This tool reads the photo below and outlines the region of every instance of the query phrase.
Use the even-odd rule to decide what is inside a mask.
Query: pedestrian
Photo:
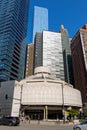
[[[29,125],[30,123],[30,116],[29,118]]]
[[[23,117],[23,123],[26,123],[26,119],[27,118]]]
[[[40,115],[38,115],[38,124],[40,124]]]

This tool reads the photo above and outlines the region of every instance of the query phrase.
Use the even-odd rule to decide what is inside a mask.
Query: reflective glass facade
[[[70,42],[68,33],[67,29],[65,29],[63,25],[61,25],[61,29],[60,29],[62,41],[63,57],[64,63],[64,70],[65,80],[66,82],[71,84],[74,85],[73,71],[72,66],[72,60],[70,46]]]
[[[47,67],[51,68],[52,72],[52,76],[53,75],[57,78],[59,78],[63,80],[64,80],[64,70],[63,59],[62,48],[61,37],[61,33],[57,33],[48,31],[43,31],[43,66],[49,66]]]
[[[35,42],[35,60],[34,67],[42,66],[46,66],[50,68],[53,76],[57,78],[59,78],[63,80],[65,80],[64,75],[64,68],[63,57],[62,48],[61,33],[57,33],[49,31],[43,31],[43,33],[39,34],[41,33],[37,33],[36,35]]]
[[[29,0],[0,0],[0,81],[12,80],[14,79],[18,80],[22,79],[24,75],[25,57],[26,44],[25,44],[27,28],[27,20]]]
[[[42,32],[44,30],[48,30],[48,10],[45,8],[40,7],[36,6],[34,8],[34,18],[33,22],[34,20],[33,27],[33,43],[34,41],[34,40],[36,32]]]

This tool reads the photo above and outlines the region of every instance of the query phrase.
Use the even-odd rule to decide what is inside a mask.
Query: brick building
[[[82,96],[82,100],[86,107],[87,101],[87,24],[85,25],[80,29],[78,31],[74,37],[71,42],[71,47],[72,57],[73,69],[75,84],[75,88],[81,91]]]

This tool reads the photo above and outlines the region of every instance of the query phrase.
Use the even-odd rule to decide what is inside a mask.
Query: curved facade
[[[35,70],[35,71],[34,75],[25,79],[20,82],[20,86],[21,84],[23,88],[22,95],[22,108],[25,113],[26,114],[31,115],[29,116],[33,119],[37,118],[38,114],[39,114],[41,119],[50,119],[48,118],[54,119],[58,117],[59,118],[63,117],[62,116],[62,111],[64,110],[65,112],[71,107],[79,110],[82,106],[81,94],[79,90],[74,89],[72,85],[68,84],[65,82],[58,79],[54,79],[51,75],[51,71],[48,68],[44,67],[37,67]],[[35,116],[36,114],[36,118]]]
[[[11,114],[12,116],[16,116],[19,115],[19,111],[21,107],[21,113],[27,115],[29,115],[31,119],[38,119],[38,114],[40,117],[40,119],[58,119],[56,118],[62,119],[63,115],[66,116],[67,110],[70,108],[78,109],[79,110],[82,106],[81,94],[79,90],[74,89],[72,85],[68,84],[65,82],[58,79],[53,78],[49,69],[45,67],[37,67],[35,70],[35,71],[34,75],[22,80],[19,82],[15,81],[14,83],[10,83],[13,81],[8,81],[10,82],[8,86],[10,87],[8,88],[10,89],[6,90],[7,87],[5,86],[9,83],[3,83],[2,87],[5,88],[6,92],[8,92],[7,94],[13,93],[13,99],[16,99],[14,100],[12,100],[12,104]],[[5,101],[5,108],[7,111],[6,106],[6,102],[8,105],[11,104],[11,103],[8,99],[8,101]],[[17,99],[21,99],[19,100],[15,100]],[[13,90],[12,88],[13,85]],[[4,100],[2,101],[4,102]],[[13,92],[10,92],[11,91]],[[12,95],[11,96],[12,98]]]
[[[63,103],[63,97],[64,99],[64,105],[67,106],[74,106],[81,107],[81,95],[79,91],[73,88],[74,87],[68,84],[63,81],[55,79],[55,80],[49,77],[45,77],[46,73],[44,76],[43,72],[40,76],[40,74],[36,74],[36,76],[28,78],[20,82],[21,83],[23,84],[22,100],[22,104],[25,105],[45,105],[43,104],[50,105],[62,105]],[[26,99],[27,97],[27,101]]]

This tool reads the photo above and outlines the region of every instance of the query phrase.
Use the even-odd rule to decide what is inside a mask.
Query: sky
[[[33,5],[34,5],[47,8],[48,10],[48,15],[49,21],[48,19],[49,25],[49,30],[55,32],[59,32],[61,24],[62,26],[62,23],[67,30],[68,30],[69,36],[70,38],[74,38],[73,37],[79,29],[80,28],[85,24],[87,23],[87,0],[32,0],[30,1],[30,5],[33,9]],[[27,32],[27,37],[28,37],[28,33]],[[27,38],[27,43],[28,41],[28,40]]]

